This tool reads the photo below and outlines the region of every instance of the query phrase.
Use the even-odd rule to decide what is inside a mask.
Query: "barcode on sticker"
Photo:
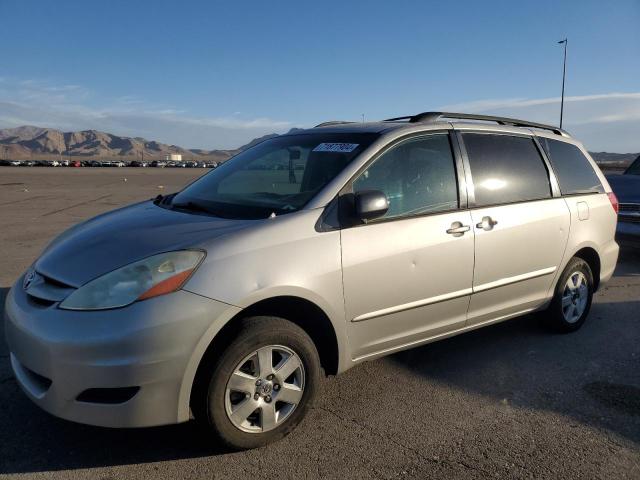
[[[321,143],[313,149],[313,152],[328,152],[349,153],[355,150],[360,144],[344,143]]]

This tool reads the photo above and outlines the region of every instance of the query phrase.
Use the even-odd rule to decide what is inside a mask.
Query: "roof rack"
[[[336,120],[338,121],[327,121],[319,124],[314,127],[315,128],[331,126],[345,124],[347,124],[356,123],[352,121],[342,121]]]
[[[568,133],[560,128],[555,126],[522,120],[512,118],[484,115],[459,113],[445,112],[425,112],[410,116],[397,117],[384,120],[385,121],[398,121],[405,120],[410,123],[429,122],[434,122],[445,118],[454,119],[487,121],[496,122],[501,125],[507,125],[521,127],[528,127],[548,130],[561,136],[570,137]]]

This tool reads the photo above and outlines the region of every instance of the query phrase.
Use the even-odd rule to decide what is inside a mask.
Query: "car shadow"
[[[387,360],[429,380],[477,395],[508,407],[552,412],[601,430],[605,430],[640,444],[640,327],[638,313],[640,304],[639,300],[593,304],[589,319],[581,330],[568,334],[560,334],[549,331],[543,324],[543,314],[530,315],[477,330],[469,333],[393,355]]]

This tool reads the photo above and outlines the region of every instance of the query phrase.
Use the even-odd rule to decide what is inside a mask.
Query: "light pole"
[[[560,124],[560,128],[562,128],[563,122],[563,117],[564,97],[565,85],[566,69],[567,49],[568,39],[566,38],[563,40],[558,42],[558,44],[564,44],[564,54],[563,71],[562,88],[561,101]]]

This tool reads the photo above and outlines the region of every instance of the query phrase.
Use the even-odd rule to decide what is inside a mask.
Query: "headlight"
[[[108,273],[89,282],[72,293],[61,303],[60,308],[72,310],[99,310],[126,306],[134,302],[173,292],[180,288],[197,267],[204,257],[204,252],[192,250],[183,250],[155,255]]]

